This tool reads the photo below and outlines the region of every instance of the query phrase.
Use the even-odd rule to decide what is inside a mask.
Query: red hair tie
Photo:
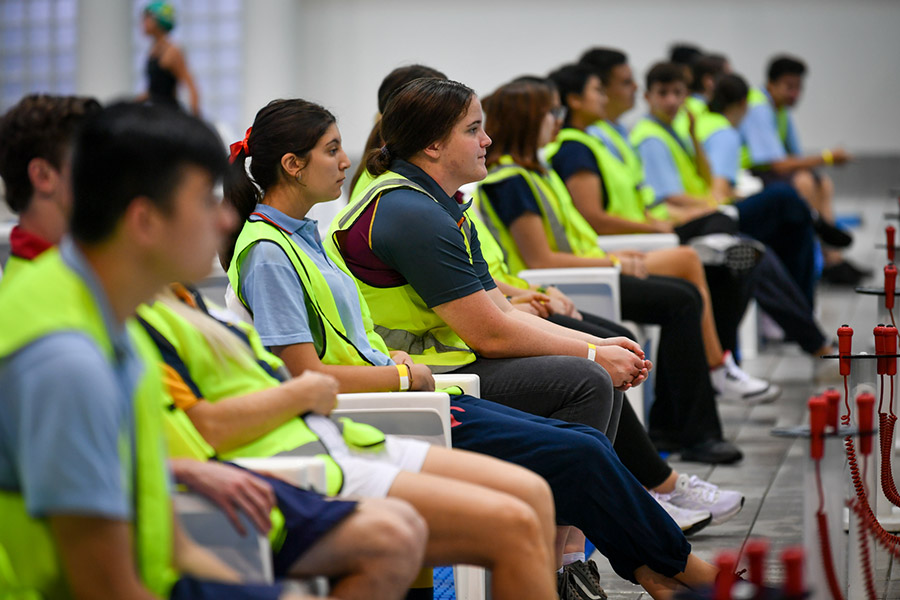
[[[229,146],[230,152],[229,162],[232,164],[236,161],[241,151],[243,150],[245,157],[250,156],[250,153],[248,145],[248,140],[252,130],[252,126],[246,130],[245,136],[242,141],[233,143]]]

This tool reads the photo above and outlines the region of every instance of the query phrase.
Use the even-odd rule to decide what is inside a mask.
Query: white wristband
[[[588,352],[587,356],[588,360],[593,361],[591,362],[595,361],[596,355],[596,347],[593,343],[588,343]]]
[[[409,371],[407,365],[403,364],[397,364],[396,367],[398,371],[400,384],[399,391],[408,391],[410,387]]]

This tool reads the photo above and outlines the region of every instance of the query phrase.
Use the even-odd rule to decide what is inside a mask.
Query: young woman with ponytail
[[[349,165],[331,114],[320,107],[300,100],[275,101],[260,111],[244,144],[236,145],[225,197],[248,218],[236,246],[225,250],[234,291],[255,319],[263,342],[279,354],[294,375],[313,369],[334,375],[343,391],[399,390],[412,385],[433,386],[429,376],[412,370],[412,382],[403,380],[402,367],[414,364],[406,353],[390,352],[373,328],[369,306],[338,257],[326,254],[306,213],[315,203],[332,200],[340,196],[339,182]],[[576,525],[603,549],[620,575],[649,587],[661,598],[678,584],[658,573],[675,576],[688,585],[707,583],[714,577],[715,569],[690,554],[690,548],[680,531],[620,463],[605,436],[589,427],[536,417],[477,398],[452,395],[453,446],[487,454],[524,466],[546,478],[553,492],[559,522]],[[545,593],[541,571],[532,561],[527,576],[510,577],[512,560],[522,566],[523,556],[511,555],[496,538],[504,528],[498,524],[484,529],[469,560],[493,568],[495,598],[551,598],[554,592]],[[465,545],[469,539],[458,529],[476,496],[481,506],[484,492],[469,496],[438,485],[420,493],[402,487],[397,490],[425,516],[432,530]],[[453,476],[490,493],[491,489],[522,488],[522,478],[501,477],[492,465],[473,466],[478,457],[466,454],[424,462],[425,473]],[[420,504],[426,497],[458,507],[460,518],[433,522]],[[548,387],[543,394],[549,403],[558,404],[563,400]],[[244,169],[244,159],[249,155],[251,181]],[[533,541],[515,548],[532,550]],[[266,228],[265,240],[258,233]]]

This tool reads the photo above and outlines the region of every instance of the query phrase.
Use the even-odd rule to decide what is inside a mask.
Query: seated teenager
[[[806,207],[798,202],[777,202],[783,215],[797,214],[796,219],[771,219],[761,208],[756,196],[737,202],[743,220],[755,220],[757,229],[768,228],[767,242],[780,250],[778,254],[789,258],[792,265],[801,265],[791,271],[795,279],[760,277],[755,286],[755,294],[761,305],[785,331],[789,338],[797,341],[806,352],[815,355],[823,355],[833,350],[813,318],[812,309],[814,281],[812,276],[814,244],[811,228],[802,226],[804,222],[808,223]],[[707,112],[699,117],[696,124],[697,136],[707,153],[713,178],[712,189],[719,197],[735,197],[734,185],[739,167],[741,142],[737,129],[746,114],[748,86],[739,75],[729,74],[722,77],[716,86]],[[773,184],[757,196],[769,196],[782,190],[791,193],[793,189],[784,184]],[[794,283],[799,272],[801,287]],[[806,240],[799,246],[796,240]]]
[[[338,255],[326,253],[316,236],[316,223],[304,217],[314,204],[339,198],[344,171],[349,167],[333,117],[321,107],[299,100],[275,101],[260,111],[244,143],[235,144],[232,179],[226,186],[227,197],[247,219],[233,252],[222,253],[234,289],[253,316],[263,343],[272,345],[294,375],[313,370],[334,375],[342,390],[375,391],[406,389],[434,389],[429,369],[398,350],[391,353],[374,329],[369,305]],[[537,472],[549,482],[554,495],[558,522],[577,526],[598,543],[620,575],[666,593],[652,582],[651,572],[697,580],[707,578],[707,566],[690,556],[681,533],[618,461],[607,438],[594,429],[529,415],[500,405],[463,395],[451,397],[453,446],[508,460]],[[264,193],[259,197],[243,167],[244,158],[251,156],[250,174]],[[467,471],[466,475],[495,485],[489,474]],[[549,387],[542,394],[547,402],[559,402]],[[386,124],[393,124],[395,117],[385,112]],[[575,489],[590,490],[585,496],[571,493]],[[638,542],[637,529],[649,536]],[[443,468],[454,469],[454,461],[446,461]],[[482,390],[490,380],[483,378]]]
[[[853,242],[850,235],[834,227],[833,182],[829,176],[816,170],[820,166],[841,165],[852,159],[842,148],[825,149],[819,155],[804,155],[799,141],[799,137],[791,112],[799,99],[807,69],[804,62],[792,56],[782,55],[773,58],[768,65],[765,88],[752,88],[748,95],[748,113],[739,128],[743,141],[742,167],[748,168],[767,185],[777,182],[787,182],[797,189],[800,195],[817,214],[816,225],[823,242],[830,246],[823,251],[825,262],[822,274],[823,279],[836,284],[855,285],[871,272],[856,267],[843,258],[838,248],[849,246]]]
[[[190,117],[153,107],[116,105],[88,118],[75,146],[72,170],[74,189],[71,241],[47,252],[0,290],[2,338],[0,342],[0,497],[5,526],[0,532],[0,541],[21,584],[45,597],[210,598],[297,598],[280,587],[238,584],[237,575],[187,537],[173,517],[164,455],[161,451],[158,401],[162,391],[151,346],[129,318],[138,304],[171,279],[193,280],[205,274],[229,219],[213,198],[213,184],[224,168],[220,140],[206,125]]]
[[[424,533],[416,537],[411,507],[366,504],[365,510],[354,510],[355,502],[324,502],[318,495],[230,465],[181,458],[169,461],[175,480],[211,500],[225,512],[240,533],[245,533],[236,512],[245,512],[260,533],[269,533],[271,527],[270,512],[277,507],[284,521],[289,541],[279,546],[273,562],[276,577],[326,575],[339,582],[333,589],[336,598],[372,597],[370,593],[385,597],[403,593],[409,581],[408,573],[416,573],[420,555],[414,548],[424,545]],[[59,243],[66,232],[72,204],[71,173],[71,137],[86,115],[101,110],[96,101],[74,97],[35,95],[25,97],[0,119],[0,134],[6,142],[0,154],[0,172],[8,186],[7,200],[21,215],[13,241],[13,257],[7,283],[20,276],[40,254]],[[409,540],[410,552],[399,555],[392,539],[398,536]],[[393,532],[388,537],[379,532]]]
[[[626,233],[635,230],[628,224],[643,225],[649,211],[662,219],[670,216],[667,206],[657,206],[648,211],[628,169],[624,169],[602,142],[584,131],[603,115],[606,98],[599,77],[589,68],[582,65],[568,65],[557,70],[550,76],[560,93],[554,93],[554,104],[563,98],[568,108],[566,125],[546,149],[546,156],[551,159],[555,178],[561,179],[577,210],[577,215],[596,231],[603,233]],[[704,299],[703,332],[709,366],[714,369],[732,361],[731,354],[737,343],[737,330],[748,300],[747,289],[748,273],[756,267],[759,254],[754,242],[747,242],[733,235],[712,236],[726,243],[725,251],[712,254],[713,258],[724,259],[724,264],[702,265],[696,252],[687,247],[629,254],[642,261],[648,273],[686,279],[699,289]],[[681,238],[692,238],[691,243],[701,242],[700,249],[708,248],[707,237],[694,235],[716,232],[731,233],[737,231],[734,221],[727,216],[714,213],[676,229]],[[731,390],[727,379],[715,382],[717,393],[722,397],[759,401],[773,400],[777,395],[777,389],[761,381],[743,377],[734,383],[743,389]],[[692,235],[683,235],[683,227],[691,227]],[[724,375],[726,368],[712,373]],[[721,220],[727,227],[724,231],[720,225]]]
[[[71,211],[71,140],[77,127],[87,116],[100,110],[100,104],[92,98],[70,96],[30,95],[23,98],[0,119],[0,135],[4,141],[0,149],[0,174],[5,186],[4,198],[11,211],[19,217],[10,234],[10,256],[5,266],[3,281],[9,281],[21,267],[47,249],[58,244],[67,230]]]
[[[510,575],[535,588],[535,598],[549,580],[549,563],[553,550],[553,507],[545,482],[527,471],[487,457],[431,446],[419,440],[384,436],[372,428],[345,420],[338,422],[327,418],[336,403],[337,381],[328,375],[307,371],[297,378],[282,380],[283,362],[264,350],[253,328],[219,320],[227,316],[198,296],[181,293],[184,303],[170,294],[139,310],[139,316],[163,353],[167,383],[175,396],[176,405],[190,419],[177,425],[187,439],[191,433],[202,436],[205,457],[262,456],[281,454],[320,454],[328,465],[329,493],[345,498],[407,499],[424,517],[429,531],[424,560],[431,565],[472,561],[495,570],[497,593],[502,597],[525,593],[509,581]],[[485,551],[486,539],[508,538],[505,543],[530,550],[517,558],[515,568]],[[485,500],[475,505],[463,500],[474,495]],[[534,570],[530,577],[517,569]],[[439,496],[425,491],[441,489]]]
[[[548,141],[553,132],[552,97],[548,88],[539,84],[514,83],[502,87],[491,96],[486,115],[489,130],[496,139],[488,155],[492,171],[479,187],[478,196],[487,219],[492,219],[500,240],[506,239],[506,255],[510,264],[524,267],[550,265],[573,267],[582,266],[610,266],[613,262],[597,247],[595,234],[574,208],[563,184],[553,172],[543,169],[537,159],[538,143]],[[651,438],[659,444],[676,445],[689,460],[696,457],[713,462],[721,450],[724,461],[737,459],[725,451],[737,452],[733,445],[723,441],[712,389],[701,327],[702,302],[696,287],[687,281],[632,271],[635,275],[620,276],[623,316],[634,321],[660,323],[663,327],[660,349],[661,369],[649,422]],[[557,227],[550,226],[551,219],[559,222]],[[552,229],[563,232],[558,237]]]

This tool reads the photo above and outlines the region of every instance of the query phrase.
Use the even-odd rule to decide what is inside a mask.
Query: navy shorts
[[[272,487],[277,500],[277,505],[284,517],[286,536],[280,549],[273,556],[273,569],[276,578],[285,576],[294,563],[324,535],[335,527],[356,509],[357,502],[331,499],[314,492],[298,488],[279,479],[253,473],[258,477],[268,482]]]
[[[183,577],[177,581],[170,593],[169,600],[277,600],[283,591],[282,585],[248,584],[227,584],[201,580],[190,577]]]

